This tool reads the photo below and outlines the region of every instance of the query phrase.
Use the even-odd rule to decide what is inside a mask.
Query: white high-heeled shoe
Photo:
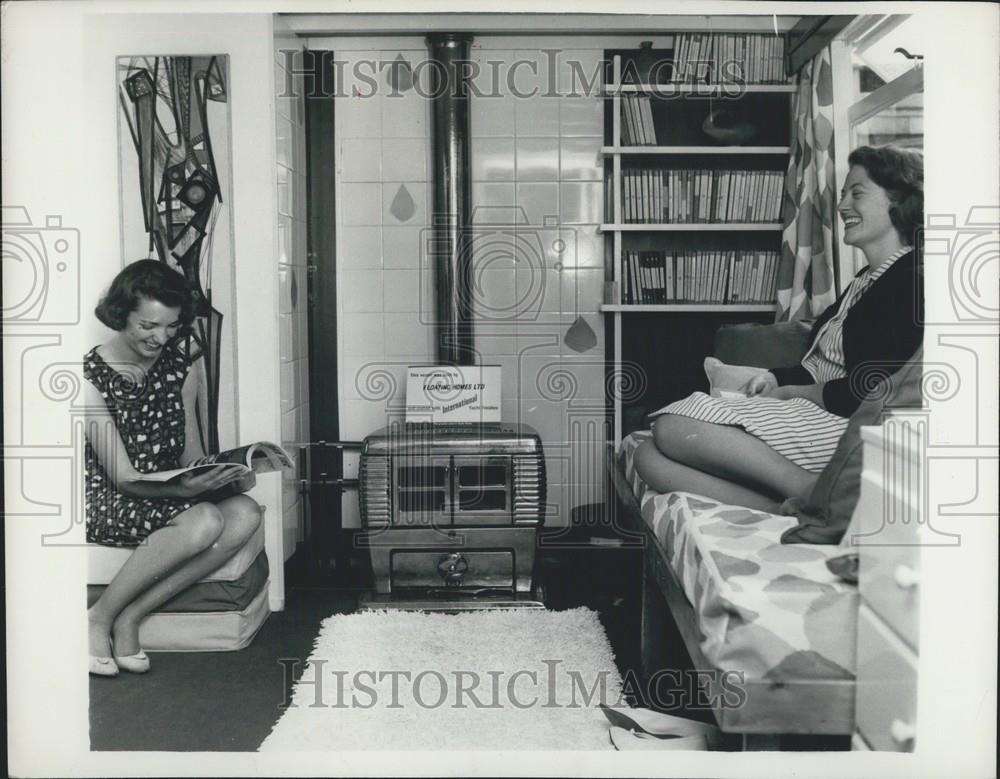
[[[704,735],[680,736],[673,737],[667,736],[654,736],[644,733],[640,733],[613,726],[609,730],[609,737],[616,750],[621,751],[665,750],[676,751],[686,750],[695,751],[708,751],[708,743]]]

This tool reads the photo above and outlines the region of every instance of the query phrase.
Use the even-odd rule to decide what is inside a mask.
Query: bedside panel
[[[849,537],[844,540],[860,553],[860,591],[863,599],[915,652],[918,648],[918,637],[920,549],[919,515],[920,495],[920,463],[907,452],[892,452],[888,458],[883,450],[882,430],[863,428],[864,463],[859,500]]]
[[[913,652],[888,629],[883,622],[863,604],[859,611],[858,640],[859,647],[856,702],[857,730],[874,751],[913,752],[913,735],[915,731],[917,680],[917,660]]]

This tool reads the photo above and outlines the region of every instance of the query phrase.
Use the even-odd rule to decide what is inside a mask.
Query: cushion
[[[716,333],[713,350],[716,357],[726,363],[770,369],[798,364],[808,349],[812,321],[798,321],[767,324],[748,323],[721,326]]]
[[[268,581],[269,573],[268,561],[265,552],[261,551],[247,570],[234,581],[202,580],[181,591],[158,609],[157,613],[168,612],[212,612],[241,611],[248,607]],[[104,585],[87,585],[88,607],[94,604],[107,587]]]
[[[768,372],[764,368],[740,365],[729,365],[714,357],[707,357],[704,362],[704,369],[709,382],[710,388],[709,394],[713,397],[721,398],[734,397],[742,398],[747,396],[742,389],[747,382],[759,374]]]
[[[146,617],[140,625],[139,635],[141,645],[145,651],[232,651],[242,649],[248,646],[270,613],[268,605],[268,588],[266,582],[247,607],[239,611],[211,612],[156,612]]]
[[[901,369],[884,379],[873,389],[851,417],[831,460],[821,473],[812,490],[805,500],[789,500],[783,506],[783,513],[798,517],[798,524],[782,534],[782,543],[840,544],[849,524],[860,495],[863,450],[860,434],[860,427],[882,424],[883,415],[895,408],[918,408],[922,406],[922,347]]]

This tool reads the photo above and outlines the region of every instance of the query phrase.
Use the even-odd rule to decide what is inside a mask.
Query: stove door
[[[393,524],[404,526],[450,526],[452,522],[452,476],[450,456],[401,456],[394,459],[393,486],[395,493]]]
[[[510,525],[512,521],[512,501],[511,496],[512,484],[511,461],[509,456],[485,456],[455,456],[453,460],[454,474],[453,521],[456,526],[469,525]]]

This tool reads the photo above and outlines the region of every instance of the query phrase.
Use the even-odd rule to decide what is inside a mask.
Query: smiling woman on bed
[[[772,368],[746,384],[747,399],[718,399],[698,392],[657,412],[651,441],[644,442],[636,452],[635,467],[646,484],[661,492],[680,490],[697,493],[731,504],[772,511],[788,497],[805,497],[834,451],[850,417],[871,385],[871,377],[890,372],[910,358],[921,342],[923,293],[921,260],[914,248],[916,232],[923,222],[923,164],[920,152],[892,147],[858,147],[848,158],[850,167],[837,209],[844,225],[844,242],[861,249],[868,261],[841,296],[818,317],[810,334],[810,347],[800,365]]]

